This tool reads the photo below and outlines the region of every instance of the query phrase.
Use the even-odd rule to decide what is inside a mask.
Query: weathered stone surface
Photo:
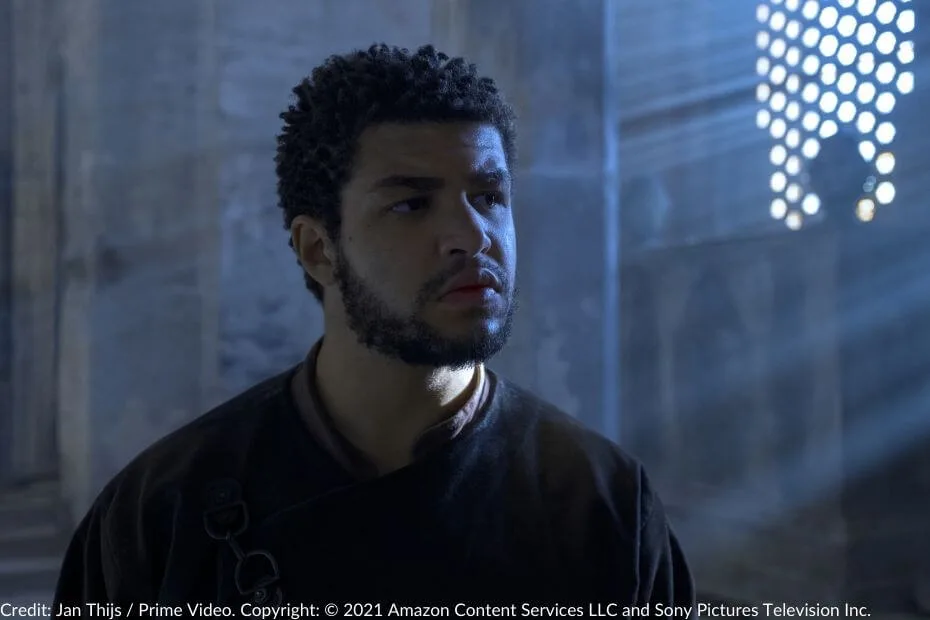
[[[833,336],[829,328],[832,317],[833,246],[828,235],[812,233],[799,236],[776,236],[676,249],[660,249],[629,256],[628,270],[639,269],[638,288],[624,297],[624,319],[635,323],[624,328],[630,390],[624,423],[634,453],[643,458],[669,509],[703,591],[740,600],[835,600],[843,597],[845,572],[845,532],[838,495],[843,483],[841,453],[842,441]]]
[[[12,29],[12,4],[0,2],[0,204],[12,204],[13,194],[13,85],[14,61],[12,51],[13,44]],[[0,411],[12,411],[12,357],[13,353],[12,322],[13,301],[12,294],[12,209],[0,209]],[[9,416],[0,414],[0,478],[8,476],[12,471],[13,419]]]
[[[9,445],[13,477],[29,477],[52,473],[57,465],[54,439],[56,395],[46,387],[56,380],[56,314],[58,267],[56,252],[52,244],[37,251],[36,239],[57,239],[59,235],[57,212],[57,147],[61,131],[57,111],[56,75],[57,63],[54,24],[45,16],[54,6],[53,0],[41,0],[36,2],[11,2],[10,13],[10,55],[20,60],[12,65],[9,103],[12,123],[9,129],[11,184],[8,202],[0,207],[8,210],[7,251],[9,282],[10,376],[11,390],[9,395],[10,433],[17,438]]]
[[[520,173],[515,206],[518,231],[518,260],[521,267],[522,327],[531,337],[522,346],[529,345],[506,366],[499,362],[501,372],[517,381],[530,381],[526,386],[593,428],[604,429],[606,416],[618,417],[617,409],[605,407],[602,387],[604,322],[617,320],[616,316],[604,317],[604,215],[602,205],[603,175],[552,175],[525,170]]]
[[[64,252],[66,270],[62,303],[61,386],[63,430],[60,434],[73,510],[79,515],[103,484],[145,446],[203,411],[212,385],[216,355],[215,305],[218,271],[218,243],[214,172],[215,72],[212,62],[213,4],[174,1],[157,4],[83,0],[81,6],[63,5],[64,17],[75,17],[64,43],[64,95],[72,105],[65,111],[70,133],[63,156],[66,164],[64,216],[69,236]]]

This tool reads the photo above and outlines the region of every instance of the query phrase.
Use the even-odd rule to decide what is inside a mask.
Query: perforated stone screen
[[[804,174],[805,164],[819,154],[821,141],[836,134],[844,124],[856,130],[860,156],[873,168],[874,183],[867,184],[855,210],[860,220],[871,221],[878,207],[892,203],[896,192],[890,176],[896,164],[893,150],[896,128],[887,116],[894,110],[898,97],[913,92],[915,75],[906,68],[914,61],[914,44],[909,38],[915,27],[915,15],[910,0],[770,0],[757,6],[757,18],[761,25],[756,41],[760,52],[756,68],[760,79],[756,92],[758,102],[757,127],[768,132],[773,141],[769,156],[772,166],[770,215],[794,230],[801,228],[806,216],[814,215],[821,209],[821,198],[811,190]]]

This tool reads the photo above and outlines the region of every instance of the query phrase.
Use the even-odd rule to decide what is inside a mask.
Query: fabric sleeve
[[[53,601],[52,617],[59,617],[62,606],[83,606],[86,602],[102,603],[111,602],[107,585],[107,575],[115,572],[115,567],[110,557],[108,544],[104,537],[99,509],[95,506],[87,514],[79,524],[66,550],[60,570]]]
[[[640,530],[638,567],[639,577],[639,604],[648,604],[651,610],[656,610],[659,606],[668,607],[689,608],[688,618],[698,618],[696,595],[692,573],[679,541],[668,521],[665,511],[659,498],[649,490],[648,485],[643,485],[644,498],[641,505],[645,513]]]

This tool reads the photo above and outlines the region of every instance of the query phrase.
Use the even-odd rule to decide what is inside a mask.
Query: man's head
[[[511,205],[511,175],[515,146],[514,114],[493,83],[461,58],[450,59],[427,45],[414,53],[381,45],[342,56],[332,56],[294,89],[297,100],[280,116],[284,121],[276,155],[279,201],[310,291],[323,303],[327,322],[341,320],[365,346],[412,365],[461,367],[493,357],[507,342],[515,308],[515,239]],[[462,285],[482,286],[449,293]]]

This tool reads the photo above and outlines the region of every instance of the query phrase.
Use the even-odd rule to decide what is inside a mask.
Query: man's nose
[[[486,230],[487,224],[479,213],[469,201],[468,197],[465,193],[450,199],[443,212],[443,219],[442,232],[440,238],[440,252],[444,255],[464,254],[470,257],[486,253],[491,246],[491,240]]]

